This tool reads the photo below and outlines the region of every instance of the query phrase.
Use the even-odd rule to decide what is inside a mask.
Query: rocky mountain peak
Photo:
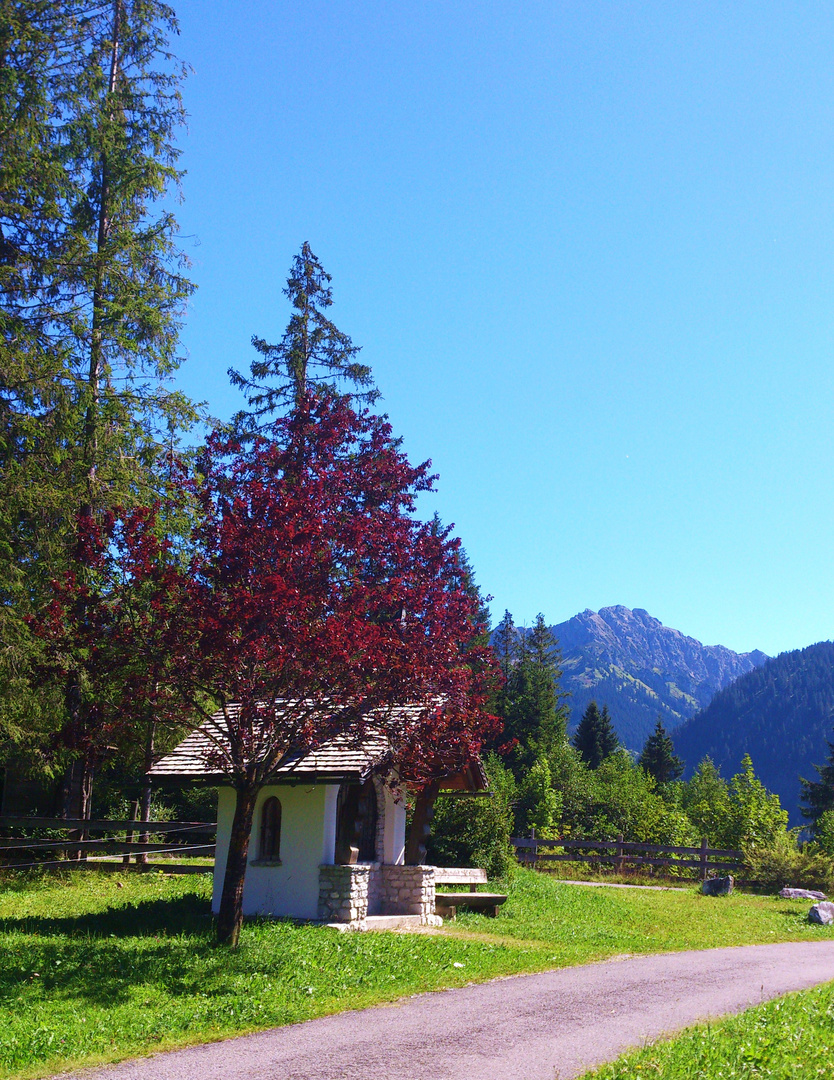
[[[668,730],[672,730],[707,705],[717,691],[768,659],[760,650],[739,654],[721,645],[707,646],[652,617],[645,609],[616,605],[595,611],[588,609],[552,628],[563,653],[563,689],[570,691],[571,722],[576,724],[591,698],[608,705],[621,739],[629,747],[638,751],[660,716]]]

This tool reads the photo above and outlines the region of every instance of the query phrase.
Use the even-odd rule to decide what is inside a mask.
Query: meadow
[[[211,877],[79,871],[63,876],[7,877],[0,882],[0,1078],[38,1077],[83,1064],[107,1061],[366,1006],[410,994],[506,975],[571,965],[623,954],[831,937],[834,931],[807,924],[807,904],[742,894],[712,900],[695,892],[605,889],[566,885],[531,871],[519,870],[505,887],[510,896],[497,919],[466,913],[438,932],[356,934],[274,919],[247,922],[237,952],[215,946],[209,905]]]
[[[675,1038],[625,1055],[614,1062],[586,1074],[581,1080],[696,1080],[701,1077],[731,1080],[827,1080],[834,1075],[834,983],[789,995],[718,1022],[689,1029]]]

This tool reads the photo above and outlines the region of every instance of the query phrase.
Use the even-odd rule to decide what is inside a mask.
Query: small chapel
[[[438,924],[435,895],[436,867],[406,864],[406,811],[404,802],[393,795],[396,778],[379,774],[384,745],[370,738],[360,745],[345,739],[336,739],[313,750],[287,752],[258,796],[253,819],[243,899],[244,916],[280,916],[364,928],[409,916],[425,925]],[[218,787],[217,837],[212,906],[215,914],[219,908],[236,796],[226,776],[209,765],[211,742],[204,729],[197,729],[150,769],[151,780],[163,786],[196,783]],[[486,793],[488,782],[479,762],[440,782],[439,792]],[[212,719],[220,726],[222,713]]]

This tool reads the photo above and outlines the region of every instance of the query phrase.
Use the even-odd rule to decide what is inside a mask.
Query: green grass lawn
[[[625,1055],[613,1063],[586,1074],[581,1080],[695,1080],[714,1077],[729,1080],[829,1080],[834,1074],[834,983],[822,987],[789,995],[722,1021],[689,1029],[673,1039]]]
[[[808,904],[747,895],[710,899],[690,892],[661,892],[568,886],[531,871],[519,871],[498,919],[466,913],[442,932],[413,934],[377,933],[351,934],[279,921],[257,921],[246,924],[237,953],[213,947],[209,875],[171,877],[86,871],[59,878],[4,879],[0,888],[0,1077],[34,1077],[65,1068],[302,1020],[347,1008],[361,1007],[415,992],[595,960],[619,954],[831,937],[833,931],[806,923]]]

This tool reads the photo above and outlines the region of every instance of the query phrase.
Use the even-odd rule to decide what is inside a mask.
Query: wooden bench
[[[470,910],[478,911],[493,917],[497,915],[500,907],[507,899],[507,895],[475,892],[436,893],[435,900],[435,908],[436,914],[451,921],[455,919],[458,907],[464,907]]]

